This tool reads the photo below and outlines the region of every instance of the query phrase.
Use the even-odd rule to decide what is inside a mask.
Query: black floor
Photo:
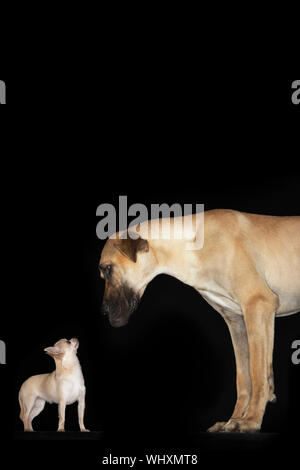
[[[266,433],[250,434],[222,434],[196,433],[187,435],[155,433],[152,429],[151,432],[132,432],[110,435],[105,432],[97,431],[88,433],[72,432],[59,433],[55,432],[37,432],[31,433],[17,432],[14,437],[14,452],[10,456],[13,463],[31,462],[32,468],[39,467],[45,458],[48,464],[80,464],[88,468],[96,468],[100,464],[106,463],[111,459],[115,459],[119,465],[118,459],[132,457],[136,459],[134,469],[148,464],[147,459],[150,455],[162,459],[174,458],[191,459],[195,455],[199,464],[223,465],[231,461],[233,467],[240,468],[240,462],[250,462],[254,465],[267,457],[270,464],[275,464],[279,458],[286,455],[290,459],[297,457],[297,436]],[[130,466],[123,465],[123,469]]]
[[[103,431],[83,432],[76,432],[72,431],[60,432],[53,431],[31,432],[24,432],[20,431],[15,433],[15,440],[30,441],[46,441],[51,440],[51,441],[55,440],[60,441],[90,441],[88,440],[96,441],[100,441],[103,437]]]
[[[206,433],[200,432],[187,435],[172,434],[164,435],[159,433],[132,433],[125,435],[111,435],[100,431],[96,431],[84,433],[74,431],[59,433],[54,431],[48,432],[25,432],[19,431],[15,433],[15,440],[20,441],[96,441],[100,444],[110,445],[123,447],[126,445],[133,447],[135,442],[137,447],[142,446],[156,446],[160,448],[174,446],[179,448],[189,446],[196,447],[204,451],[219,450],[263,450],[274,446],[283,442],[284,438],[280,434],[274,433],[241,434],[231,433]]]

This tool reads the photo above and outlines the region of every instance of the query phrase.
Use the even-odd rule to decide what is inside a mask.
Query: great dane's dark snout
[[[101,311],[102,315],[108,315],[109,313],[109,307],[107,301],[103,300],[101,308]]]
[[[107,294],[103,300],[101,311],[102,315],[108,315],[111,325],[117,327],[125,325],[128,321],[130,316],[137,307],[140,299],[138,294],[134,290],[130,288],[126,285],[122,285],[117,288],[111,289],[108,296]]]

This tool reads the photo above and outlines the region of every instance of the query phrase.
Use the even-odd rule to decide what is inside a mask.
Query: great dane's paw
[[[57,432],[65,432],[65,429],[58,429]]]
[[[218,432],[222,432],[222,430],[226,424],[226,422],[218,422],[216,423],[207,430],[207,432],[212,433]]]
[[[229,433],[254,433],[259,432],[260,428],[260,426],[256,423],[252,421],[246,419],[238,418],[232,418],[224,425],[220,432]]]
[[[89,432],[91,431],[85,428],[83,428],[79,430],[82,432]]]

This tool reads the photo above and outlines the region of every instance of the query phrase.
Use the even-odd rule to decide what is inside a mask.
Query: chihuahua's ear
[[[54,346],[52,347],[48,347],[44,349],[45,352],[51,356],[55,356],[61,354],[61,350],[58,347]]]

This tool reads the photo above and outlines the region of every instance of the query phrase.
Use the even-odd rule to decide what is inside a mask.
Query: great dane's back
[[[259,272],[271,290],[278,296],[279,302],[278,308],[276,312],[276,316],[286,316],[300,311],[300,216],[291,216],[281,217],[250,214],[233,211],[237,218],[240,229],[240,233],[243,238],[243,243]]]

